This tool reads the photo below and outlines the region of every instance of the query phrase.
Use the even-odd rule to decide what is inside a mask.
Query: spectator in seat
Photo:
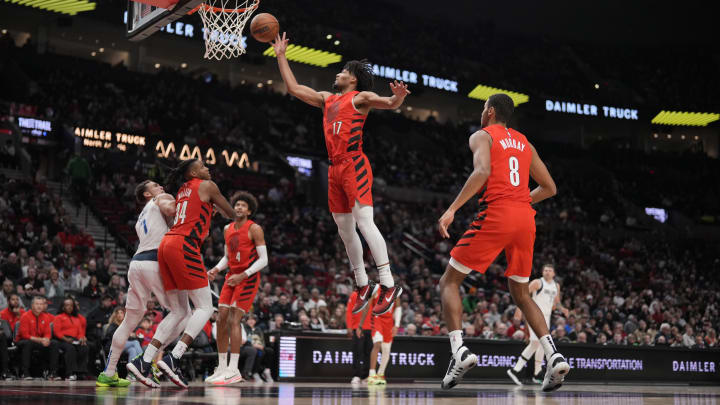
[[[269,331],[271,331],[282,330],[285,320],[282,314],[278,313],[277,312],[274,316],[273,322],[270,324]]]
[[[61,312],[54,318],[53,328],[54,336],[58,341],[58,347],[64,351],[64,356],[66,368],[66,379],[69,381],[74,381],[78,379],[78,374],[82,379],[87,375],[88,353],[87,339],[85,335],[86,327],[86,321],[85,317],[79,314],[77,304],[73,298],[66,298],[63,302]]]
[[[87,321],[87,331],[86,335],[89,340],[97,342],[102,340],[102,331],[103,325],[107,324],[112,313],[113,309],[113,300],[111,296],[107,295],[103,295],[100,302],[100,305],[88,314]]]
[[[148,317],[144,317],[140,323],[139,327],[135,330],[135,334],[140,341],[140,343],[143,348],[147,346],[151,342],[154,335],[154,332],[152,328],[153,324],[152,320]]]
[[[248,380],[252,374],[254,365],[258,354],[258,350],[254,347],[247,334],[247,328],[245,324],[243,324],[241,330],[244,343],[240,351],[240,356],[239,361],[242,365],[242,367],[238,366],[244,379]]]
[[[103,346],[107,355],[109,356],[113,335],[123,320],[125,315],[125,309],[121,307],[118,307],[114,309],[108,323],[104,329],[103,342]],[[135,333],[131,333],[125,345],[123,352],[128,354],[128,360],[134,359],[138,355],[142,353],[142,348]]]
[[[274,315],[281,314],[283,317],[283,319],[291,319],[293,314],[292,311],[291,304],[288,299],[287,294],[281,293],[278,300],[271,308],[271,313]]]
[[[74,291],[78,291],[82,292],[89,283],[90,277],[88,271],[87,265],[82,265],[78,273],[73,276],[72,281],[72,288]]]
[[[264,334],[261,328],[257,326],[257,319],[255,315],[250,315],[247,320],[244,326],[248,337],[248,340],[257,351],[257,355],[252,370],[254,378],[256,382],[263,380],[266,382],[271,382],[273,381],[270,367],[272,367],[274,358],[274,351],[271,347],[266,347],[265,342]]]
[[[43,365],[47,364],[48,375],[48,379],[53,381],[61,379],[57,375],[57,368],[59,356],[59,351],[58,342],[51,339],[51,324],[53,319],[52,315],[44,312],[45,306],[45,298],[41,296],[34,296],[32,302],[30,311],[26,312],[21,316],[20,321],[19,329],[17,333],[17,344],[22,354],[22,378],[28,380],[32,379],[30,366],[32,351],[41,351],[41,358],[40,360]]]
[[[16,324],[22,316],[26,311],[21,307],[21,302],[20,297],[16,294],[11,294],[9,300],[9,306],[0,312],[0,318],[8,322],[11,332],[15,333],[14,332]]]
[[[64,292],[65,291],[71,291],[73,286],[73,282],[72,267],[66,264],[66,265],[62,267],[62,270],[59,275],[59,282]]]
[[[7,279],[14,280],[18,280],[21,276],[21,267],[16,253],[13,252],[8,255],[7,261],[0,266],[0,271]]]
[[[59,274],[58,270],[53,267],[50,271],[49,278],[44,281],[44,285],[46,293],[47,298],[64,297],[64,289],[59,279]]]
[[[12,332],[8,322],[3,319],[0,319],[0,378],[4,380],[10,380],[14,379],[8,373],[9,360],[8,351],[8,344],[12,339]]]
[[[8,308],[9,303],[9,299],[11,295],[16,294],[15,287],[13,280],[7,279],[2,283],[2,289],[0,292],[0,309]],[[24,309],[24,305],[21,300],[19,306]]]
[[[89,298],[93,299],[97,299],[101,296],[102,290],[99,284],[97,277],[93,275],[90,277],[89,282],[83,290],[82,295]]]

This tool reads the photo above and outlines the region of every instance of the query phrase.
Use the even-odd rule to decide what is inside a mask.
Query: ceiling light
[[[160,68],[161,65],[158,63],[157,63],[153,66],[157,69]]]
[[[332,40],[332,35],[330,34],[329,33],[326,37],[326,39],[330,40],[331,38]]]
[[[529,101],[529,96],[525,94],[510,91],[496,88],[478,84],[468,95],[468,97],[473,99],[486,100],[492,95],[498,93],[504,93],[511,97],[514,102],[515,106]]]
[[[654,124],[669,125],[698,126],[707,126],[709,123],[720,119],[720,114],[710,113],[685,112],[677,111],[667,111],[663,110],[654,117],[651,122]]]
[[[331,64],[339,62],[342,60],[342,55],[330,52],[315,49],[297,45],[291,44],[287,46],[286,55],[289,60],[315,66],[326,67]],[[270,47],[263,52],[263,56],[276,57],[273,47]]]
[[[188,64],[187,66],[187,63],[183,62],[182,64],[181,62],[181,68],[187,68]]]

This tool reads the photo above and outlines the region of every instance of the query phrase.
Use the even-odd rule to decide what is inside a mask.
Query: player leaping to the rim
[[[378,270],[381,291],[372,313],[377,316],[389,311],[396,298],[402,293],[402,288],[394,285],[394,281],[391,273],[386,244],[373,219],[372,185],[373,177],[369,160],[362,150],[362,130],[370,109],[397,109],[410,92],[403,82],[390,83],[392,97],[382,97],[371,91],[373,84],[372,68],[367,61],[349,61],[337,75],[333,87],[337,92],[317,91],[309,87],[298,84],[290,68],[285,53],[288,43],[285,32],[282,36],[278,35],[273,44],[281,75],[290,94],[310,105],[322,108],[324,132],[330,164],[328,172],[328,198],[329,208],[337,225],[339,234],[344,243],[350,264],[354,272],[358,291],[358,298],[352,312],[356,314],[365,308],[372,296],[373,284],[369,282],[364,265],[362,243],[355,229],[356,225],[367,242]]]

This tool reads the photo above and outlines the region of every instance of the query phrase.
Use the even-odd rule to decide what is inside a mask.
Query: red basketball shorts
[[[241,283],[231,287],[226,281],[221,291],[218,306],[232,307],[242,309],[245,313],[249,313],[258,290],[260,282],[260,277],[259,273],[255,273],[241,282]]]
[[[173,290],[191,290],[208,287],[208,280],[200,250],[201,241],[181,235],[165,235],[158,249],[158,265],[164,288],[166,291]]]
[[[361,154],[351,157],[334,159],[328,169],[328,202],[329,208],[332,213],[351,213],[356,200],[365,205],[373,205],[372,198],[373,173],[369,162],[365,154]]]
[[[519,282],[528,282],[531,274],[535,235],[535,210],[531,208],[529,204],[500,201],[490,205],[486,204],[482,206],[477,216],[463,236],[459,240],[451,252],[450,265],[458,271],[467,274],[471,271],[485,272],[501,251],[505,251],[508,266],[505,272],[505,276]]]
[[[387,343],[391,343],[393,339],[392,330],[394,325],[394,321],[392,316],[381,316],[379,317],[374,317],[372,331],[371,335],[374,343],[380,342]]]

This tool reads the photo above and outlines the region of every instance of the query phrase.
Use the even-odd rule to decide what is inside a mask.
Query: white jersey
[[[556,296],[558,295],[558,288],[556,283],[554,280],[548,283],[543,279],[545,278],[540,278],[541,285],[540,289],[533,293],[533,299],[538,306],[541,310],[543,314],[547,315],[552,313],[552,309],[554,305]]]
[[[157,250],[165,234],[168,232],[169,228],[159,207],[153,197],[145,206],[139,216],[135,226],[135,229],[139,239],[137,253],[154,250]]]

